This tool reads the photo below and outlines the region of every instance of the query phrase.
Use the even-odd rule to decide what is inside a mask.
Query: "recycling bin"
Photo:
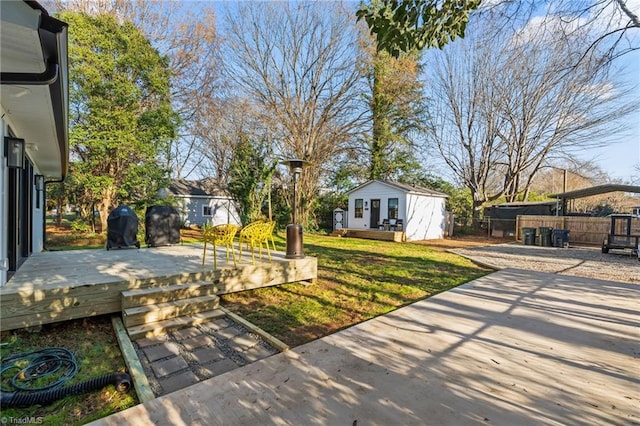
[[[535,245],[536,232],[536,228],[524,227],[522,229],[522,236],[524,245]]]
[[[561,229],[554,229],[553,232],[553,246],[556,247],[561,248],[570,246],[569,245],[569,230]]]
[[[543,247],[552,247],[552,234],[553,228],[549,227],[539,227],[539,232],[540,236],[539,245]]]

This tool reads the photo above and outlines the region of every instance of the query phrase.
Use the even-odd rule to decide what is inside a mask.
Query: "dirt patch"
[[[46,230],[47,244],[47,248],[53,248],[66,246],[71,247],[86,247],[100,245],[104,245],[106,242],[106,235],[98,233],[84,233],[72,230],[69,226],[60,226],[48,224]]]

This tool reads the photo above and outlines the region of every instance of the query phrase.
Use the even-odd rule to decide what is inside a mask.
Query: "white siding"
[[[404,192],[400,190],[378,182],[373,182],[349,194],[348,221],[348,227],[355,229],[369,229],[371,214],[371,199],[380,199],[380,223],[384,219],[388,218],[388,198],[398,198],[398,218],[406,220],[404,213],[406,204]],[[355,218],[355,199],[362,199],[367,202],[368,206],[364,209],[362,218]]]
[[[406,227],[406,236],[407,240],[417,240],[436,239],[443,238],[446,220],[445,198],[414,194],[407,194]]]
[[[214,225],[231,223],[240,225],[239,215],[232,200],[225,198],[193,197],[182,197],[179,209],[183,221],[187,220],[189,224],[201,226],[206,223]],[[203,216],[204,205],[211,207],[212,216]]]
[[[354,229],[369,229],[371,214],[371,199],[380,199],[380,222],[388,217],[388,199],[393,198],[398,198],[398,219],[404,220],[404,229],[407,241],[443,238],[446,221],[445,198],[420,194],[416,194],[378,182],[374,181],[359,188],[349,194],[348,221],[348,227]],[[355,218],[355,199],[362,199],[367,202],[368,207],[364,208],[362,218]]]

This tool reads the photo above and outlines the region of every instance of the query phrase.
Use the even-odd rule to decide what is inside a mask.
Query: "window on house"
[[[363,216],[363,199],[355,199],[355,208],[354,210],[355,214],[355,218],[362,218]]]
[[[391,219],[398,219],[398,198],[392,198],[388,199],[388,218]]]
[[[203,206],[203,216],[212,216],[212,210],[211,206]]]

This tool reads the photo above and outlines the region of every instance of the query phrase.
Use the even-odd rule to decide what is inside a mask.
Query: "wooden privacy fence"
[[[594,244],[601,245],[606,236],[610,233],[611,219],[607,217],[589,217],[555,216],[520,215],[516,217],[516,240],[522,240],[522,228],[529,227],[533,228],[546,227],[550,227],[554,229],[564,229],[569,230],[569,241],[572,243]],[[632,221],[632,234],[636,234],[640,232],[640,218],[634,218]],[[624,233],[624,230],[620,229],[615,233]]]

